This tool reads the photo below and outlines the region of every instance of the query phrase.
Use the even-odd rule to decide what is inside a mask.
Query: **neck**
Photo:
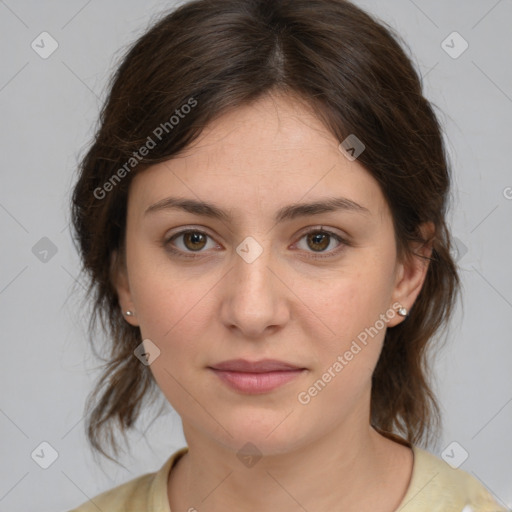
[[[340,427],[330,431],[317,440],[279,454],[265,455],[244,465],[237,456],[236,451],[211,440],[189,426],[184,428],[189,450],[179,461],[170,474],[168,490],[172,512],[200,510],[204,512],[220,512],[228,508],[243,512],[266,510],[279,510],[283,512],[294,512],[298,510],[330,512],[338,510],[359,512],[364,509],[381,510],[395,510],[406,493],[412,472],[412,450],[386,438],[369,426],[359,429]]]

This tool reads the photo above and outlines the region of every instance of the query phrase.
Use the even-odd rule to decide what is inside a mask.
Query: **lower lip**
[[[302,369],[281,371],[275,371],[263,373],[255,373],[227,371],[212,369],[222,381],[237,391],[244,393],[253,394],[265,393],[271,391],[301,375],[306,369]]]

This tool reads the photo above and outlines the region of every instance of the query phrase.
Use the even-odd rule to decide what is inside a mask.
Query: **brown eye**
[[[334,257],[339,255],[346,247],[351,245],[348,241],[336,233],[321,228],[312,230],[304,234],[296,245],[300,249],[308,253],[308,257],[315,259]]]
[[[327,233],[323,232],[312,232],[307,235],[307,240],[310,248],[311,248],[315,251],[324,251],[329,245],[331,236]]]
[[[164,242],[167,251],[177,256],[190,257],[199,257],[206,253],[208,249],[215,247],[215,244],[210,236],[202,231],[188,229],[190,230],[184,230],[173,235]],[[209,241],[211,245],[207,248]]]
[[[195,231],[190,231],[183,234],[183,238],[184,244],[187,248],[193,251],[197,251],[203,249],[206,244],[206,235],[203,233]]]

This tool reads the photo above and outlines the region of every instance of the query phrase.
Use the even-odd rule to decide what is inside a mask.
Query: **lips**
[[[215,365],[208,367],[223,383],[236,392],[251,395],[267,393],[271,392],[307,372],[307,369],[287,362],[271,359],[265,359],[257,361],[250,361],[243,359],[234,359],[215,364]]]
[[[272,359],[266,359],[251,362],[244,359],[235,359],[218,363],[209,367],[216,370],[233,372],[254,373],[264,373],[282,371],[295,371],[305,369],[294,364]]]

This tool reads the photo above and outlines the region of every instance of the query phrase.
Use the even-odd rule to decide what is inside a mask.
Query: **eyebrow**
[[[295,219],[301,217],[337,211],[345,211],[368,215],[372,213],[365,207],[347,198],[339,197],[334,198],[329,198],[309,203],[296,203],[283,207],[276,212],[274,219],[276,223]],[[232,215],[211,203],[185,198],[171,197],[167,197],[148,207],[144,212],[144,216],[160,211],[171,210],[182,210],[197,215],[228,222],[232,221]]]

